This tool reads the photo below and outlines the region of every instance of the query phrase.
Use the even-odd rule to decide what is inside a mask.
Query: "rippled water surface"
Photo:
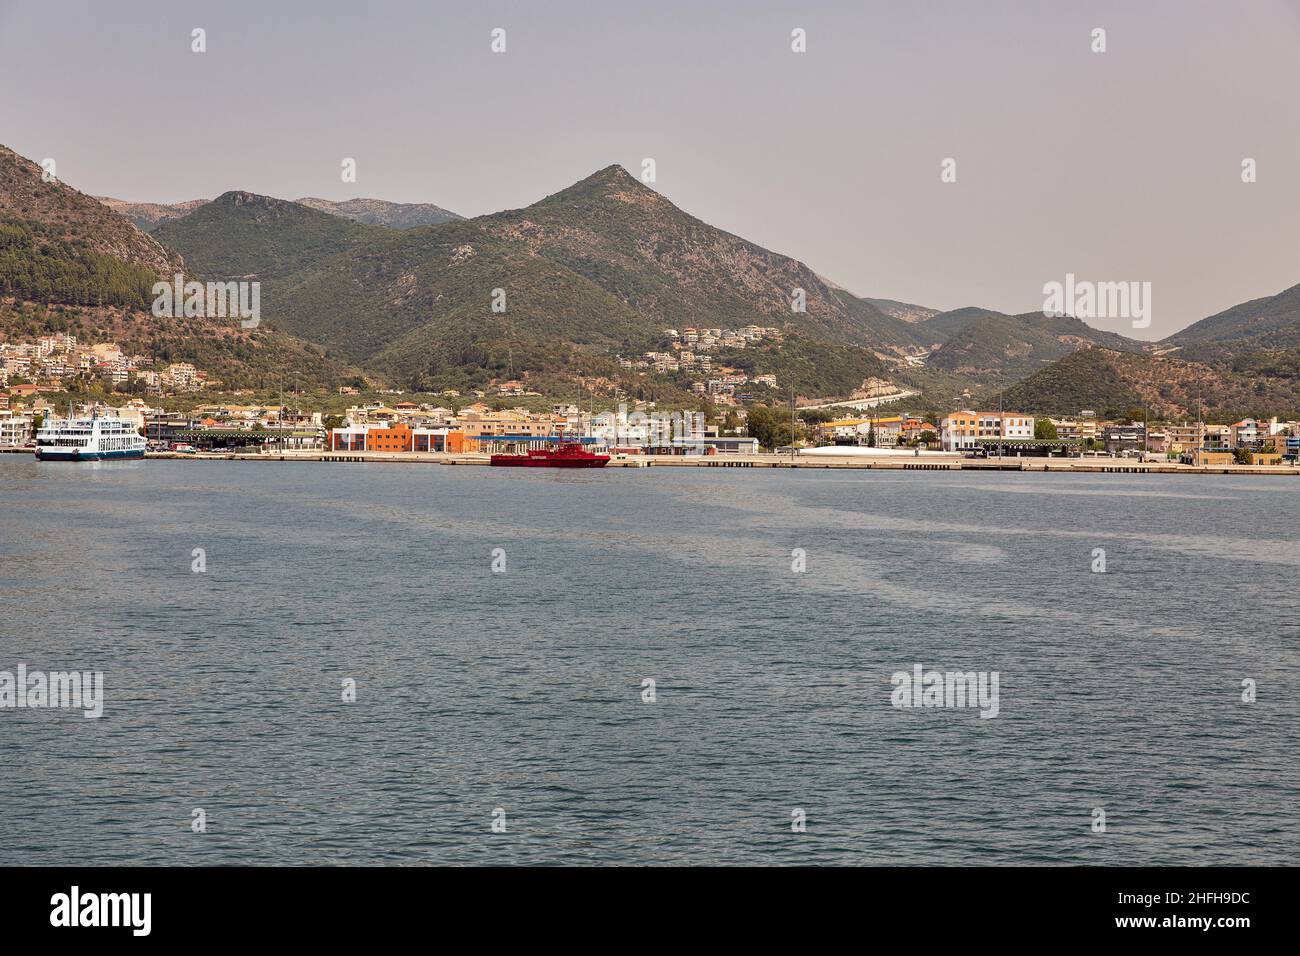
[[[1298,482],[1288,478],[657,469],[564,473],[411,465],[156,461],[71,466],[0,455],[0,670],[103,670],[107,702],[98,721],[70,711],[0,709],[0,863],[451,863],[1300,864],[1299,549],[1295,529]],[[930,669],[1000,673],[1000,713],[990,720],[973,709],[894,709],[889,676],[919,663]],[[1105,548],[1107,574],[1092,574],[1093,549]],[[807,812],[807,833],[791,832],[793,809]],[[207,832],[190,832],[193,809],[206,811]],[[506,833],[490,832],[494,808],[506,811]],[[1258,700],[1242,702],[1242,680],[1257,681]],[[193,548],[205,549],[207,572],[192,572]],[[793,549],[805,549],[807,572],[792,572]],[[495,548],[505,549],[506,573],[491,572]],[[643,679],[655,680],[655,703],[642,702]],[[347,679],[356,680],[356,703],[340,700]],[[1093,832],[1094,809],[1106,812],[1106,833]]]

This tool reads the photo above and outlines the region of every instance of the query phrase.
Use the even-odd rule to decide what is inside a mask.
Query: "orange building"
[[[439,453],[443,452],[458,453],[476,450],[477,443],[467,437],[463,431],[450,431],[446,429],[413,428],[403,423],[396,423],[389,425],[365,425],[332,429],[329,438],[329,449],[334,451],[397,452]]]
[[[395,423],[386,427],[368,429],[365,438],[365,450],[369,452],[409,452],[413,449],[411,428],[403,423]]]

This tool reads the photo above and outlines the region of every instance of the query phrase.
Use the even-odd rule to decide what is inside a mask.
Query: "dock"
[[[1144,462],[1133,459],[1098,457],[1070,458],[1013,457],[993,458],[965,458],[955,453],[920,456],[905,454],[874,457],[853,456],[727,455],[626,455],[613,457],[605,468],[646,468],[653,467],[735,469],[866,470],[1087,473],[1112,474],[1198,474],[1300,476],[1300,465],[1190,465],[1173,462]],[[248,454],[229,452],[147,452],[147,459],[204,461],[438,464],[448,466],[489,466],[489,455],[472,453],[295,451]],[[32,448],[5,447],[0,452],[32,456]]]
[[[629,455],[613,457],[605,468],[665,468],[855,470],[1088,473],[1111,474],[1220,474],[1300,476],[1300,466],[1274,465],[1189,465],[1173,462],[1143,462],[1132,459],[1097,457],[1073,458],[964,458],[957,454],[918,456],[906,454],[875,457],[849,456],[811,456],[764,454],[756,455]],[[146,458],[203,461],[289,462],[421,464],[452,466],[488,466],[490,456],[483,454],[404,452],[346,452],[304,451],[253,454],[150,452]]]

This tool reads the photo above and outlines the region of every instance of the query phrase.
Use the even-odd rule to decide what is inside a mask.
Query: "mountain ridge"
[[[364,197],[338,201],[328,200],[315,197],[304,197],[293,201],[300,205],[364,224],[386,226],[397,230],[461,219],[460,215],[430,203],[403,203]],[[134,202],[97,195],[96,200],[129,219],[144,232],[151,233],[163,224],[184,218],[214,200],[208,199],[195,199],[174,203]]]

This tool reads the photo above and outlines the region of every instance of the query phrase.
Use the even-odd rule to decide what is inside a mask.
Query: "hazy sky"
[[[141,201],[177,201],[240,188],[285,198],[360,196],[434,202],[467,216],[526,205],[616,161],[639,175],[643,156],[657,160],[657,189],[694,216],[787,254],[860,295],[896,298],[942,309],[976,304],[1015,313],[1043,308],[1042,285],[1072,272],[1081,279],[1151,281],[1153,325],[1135,334],[1126,320],[1095,321],[1098,326],[1154,339],[1225,307],[1300,283],[1300,0],[1069,2],[627,2],[272,2],[0,0],[0,141],[32,159],[55,157],[60,178],[85,192]],[[339,180],[344,156],[358,162],[357,184]],[[490,52],[492,28],[506,29],[507,53]],[[207,53],[191,53],[191,30],[206,29]],[[807,30],[807,53],[790,52],[794,27]],[[1245,156],[1258,162],[1258,182],[1240,181]],[[957,160],[957,182],[940,182],[940,163]],[[1096,27],[1107,30],[1105,54],[1090,49]]]

